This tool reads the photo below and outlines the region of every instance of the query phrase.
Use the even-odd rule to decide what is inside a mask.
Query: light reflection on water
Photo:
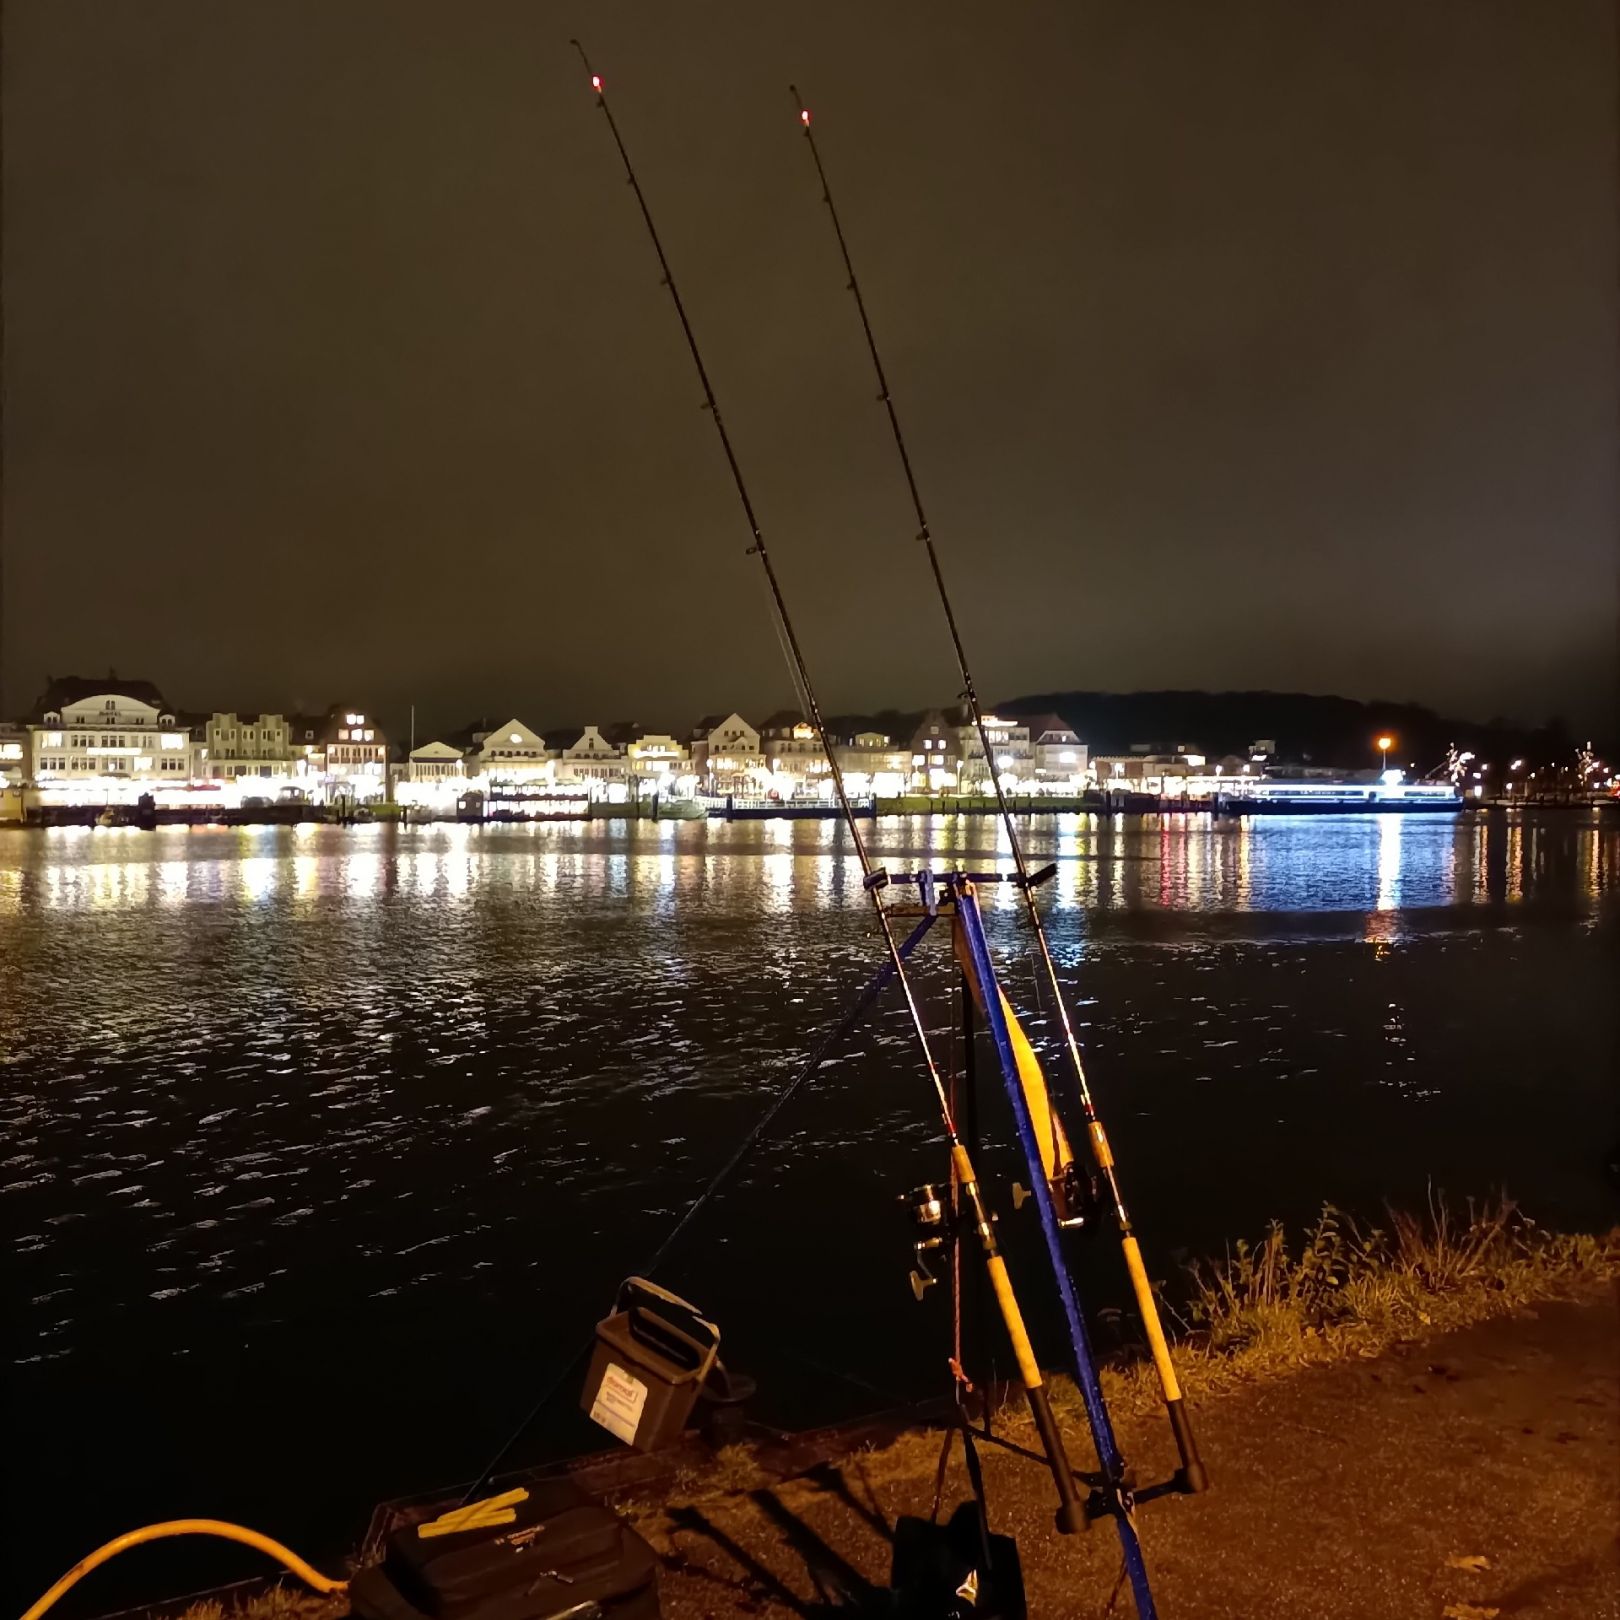
[[[213,832],[62,829],[37,840],[14,833],[0,852],[0,917],[46,910],[184,905],[201,899],[255,905],[278,900],[461,899],[475,892],[529,888],[660,907],[701,892],[717,900],[745,896],[750,909],[770,913],[824,907],[849,899],[860,870],[841,828],[829,822],[774,822],[476,828],[453,825],[403,829],[260,828]],[[1417,909],[1514,903],[1540,891],[1562,902],[1597,902],[1613,882],[1613,841],[1589,818],[1383,816],[1226,821],[1168,815],[1141,818],[1068,816],[1028,822],[1026,837],[1031,858],[1060,863],[1047,900],[1056,909],[1304,913]],[[1005,832],[987,817],[936,823],[909,816],[878,822],[871,840],[877,857],[898,869],[922,862],[1002,868],[1009,864]],[[987,903],[1017,910],[1014,898],[1004,894]]]
[[[558,1338],[588,1322],[876,965],[858,861],[835,823],[770,822],[55,832],[0,835],[0,1201],[16,1239],[18,1376],[29,1395],[22,1447],[42,1484],[97,1477],[109,1533],[143,1517],[102,1452],[171,1456],[177,1506],[196,1509],[195,1472],[239,1380],[254,1379],[259,1423],[355,1427],[372,1461],[320,1485],[310,1503],[364,1500],[473,1467]],[[1137,1215],[1158,1255],[1206,1247],[1332,1196],[1371,1208],[1385,1195],[1420,1196],[1429,1176],[1462,1193],[1505,1180],[1547,1219],[1602,1219],[1598,1155],[1608,1120],[1612,1021],[1595,1013],[1613,988],[1599,935],[1614,902],[1617,831],[1575,812],[1540,817],[1060,818],[1025,823],[1032,863],[1059,862],[1042,901]],[[909,1378],[917,1338],[892,1195],[938,1173],[936,1137],[902,1015],[890,1004],[788,1113],[673,1276],[734,1325],[741,1359],[809,1421],[838,1405],[742,1324],[803,1320],[839,1253],[840,1306],[882,1329],[878,1371],[892,1388]],[[1005,833],[991,820],[910,817],[875,824],[872,850],[892,872],[923,862],[1006,868]],[[414,1391],[426,1368],[462,1401],[427,1460],[390,1437],[378,1380]],[[1003,885],[983,896],[1011,995],[1045,1036],[1016,895]],[[943,1048],[955,1019],[943,953],[921,953],[917,975]],[[70,1409],[105,1425],[77,1451],[58,1420]],[[201,1360],[224,1385],[199,1395],[190,1369]]]

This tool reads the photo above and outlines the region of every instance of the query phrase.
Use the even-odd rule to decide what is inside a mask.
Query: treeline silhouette
[[[1213,758],[1229,754],[1245,755],[1253,741],[1273,740],[1278,759],[1344,769],[1365,769],[1380,762],[1375,738],[1386,733],[1395,739],[1389,762],[1427,773],[1443,763],[1449,744],[1470,751],[1499,771],[1521,758],[1526,769],[1571,766],[1581,741],[1558,716],[1532,728],[1497,718],[1482,723],[1446,717],[1423,705],[1293,692],[1176,690],[1121,692],[1070,690],[1024,695],[995,702],[992,712],[1017,719],[1054,713],[1071,726],[1093,754],[1123,753],[1142,743],[1169,750],[1185,743]],[[922,716],[919,711],[889,710],[829,717],[829,729],[837,736],[873,729],[904,742],[912,737]]]
[[[1279,758],[1348,769],[1368,767],[1380,758],[1375,739],[1386,734],[1395,738],[1390,764],[1411,764],[1423,772],[1441,764],[1451,743],[1493,763],[1523,758],[1529,767],[1568,765],[1579,745],[1560,716],[1531,729],[1497,718],[1482,723],[1446,717],[1423,705],[1291,692],[1166,690],[1137,692],[1061,691],[1013,698],[998,704],[995,712],[1022,717],[1051,712],[1065,719],[1094,753],[1123,753],[1136,744],[1194,745],[1212,756],[1245,753],[1252,741],[1273,740]]]

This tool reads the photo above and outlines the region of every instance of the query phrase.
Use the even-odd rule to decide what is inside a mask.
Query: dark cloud
[[[52,673],[108,667],[149,674],[186,706],[255,707],[349,696],[440,724],[476,712],[682,720],[711,707],[771,708],[791,696],[739,517],[642,230],[567,37],[585,31],[667,240],[829,707],[925,704],[956,686],[786,87],[795,78],[811,100],[985,690],[1268,685],[1416,699],[1467,712],[1603,720],[1614,696],[1616,485],[1616,50],[1608,4],[1238,5],[642,4],[9,0],[5,65],[7,695],[15,709]]]

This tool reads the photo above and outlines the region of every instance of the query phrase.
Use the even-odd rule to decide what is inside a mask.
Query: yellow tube
[[[123,1551],[151,1541],[183,1535],[209,1535],[250,1546],[270,1556],[319,1593],[330,1594],[345,1591],[348,1583],[324,1576],[296,1554],[272,1538],[245,1527],[214,1519],[178,1519],[145,1526],[111,1539],[76,1564],[21,1616],[21,1620],[37,1620],[82,1578]]]
[[[1166,1402],[1173,1403],[1181,1399],[1179,1384],[1135,1234],[1126,1234],[1122,1240],[1125,1260]]]
[[[1073,1155],[1061,1122],[1052,1107],[1048,1088],[1038,1059],[1004,991],[997,984],[997,995],[1012,1049],[1020,1085],[1023,1092],[1041,1157],[1046,1180],[1050,1183],[1072,1164]],[[972,957],[959,924],[953,930],[953,942],[956,956],[982,1016],[984,1012],[984,992],[975,975]]]

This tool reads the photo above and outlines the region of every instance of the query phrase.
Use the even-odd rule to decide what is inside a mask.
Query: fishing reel
[[[957,1228],[956,1215],[951,1206],[949,1192],[935,1184],[924,1184],[901,1195],[899,1202],[909,1215],[913,1229],[914,1266],[910,1273],[911,1289],[919,1303],[928,1289],[939,1280],[929,1265],[930,1258],[937,1258],[954,1239]]]
[[[1093,1227],[1105,1207],[1100,1178],[1094,1170],[1082,1169],[1078,1163],[1070,1160],[1048,1184],[1059,1225],[1066,1230],[1084,1231]],[[1026,1201],[1033,1197],[1031,1190],[1016,1182],[1012,1185],[1012,1202],[1015,1210],[1021,1209]]]

